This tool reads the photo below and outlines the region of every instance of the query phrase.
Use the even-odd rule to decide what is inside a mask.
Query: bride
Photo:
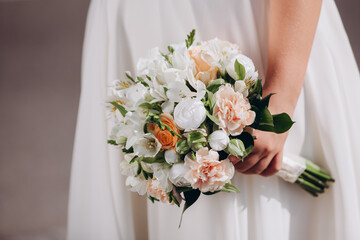
[[[115,239],[264,239],[360,239],[360,129],[357,122],[360,117],[360,77],[355,60],[339,15],[333,0],[270,0],[185,0],[177,1],[147,0],[93,0],[89,10],[83,54],[82,88],[74,151],[70,191],[68,226],[68,240]],[[270,106],[272,113],[285,112],[291,114],[296,122],[289,134],[277,135],[258,131],[254,152],[241,163],[235,158],[231,159],[238,171],[233,182],[240,190],[240,194],[217,194],[210,197],[202,196],[192,208],[184,214],[182,227],[177,229],[181,209],[163,204],[154,204],[130,193],[126,188],[119,171],[120,151],[106,144],[109,129],[104,106],[110,81],[123,77],[123,72],[127,70],[134,72],[137,59],[145,54],[150,47],[159,46],[164,49],[168,44],[182,41],[185,35],[194,27],[201,40],[207,40],[216,37],[238,44],[244,53],[253,59],[261,78],[265,80],[264,95],[273,92],[281,93],[273,97]],[[322,196],[315,198],[273,175],[281,168],[283,152],[289,152],[304,156],[330,171],[337,181]]]

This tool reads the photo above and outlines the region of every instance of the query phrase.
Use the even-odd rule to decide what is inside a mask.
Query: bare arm
[[[263,92],[264,96],[270,93],[278,93],[272,97],[269,105],[270,111],[274,114],[282,112],[286,112],[292,116],[298,100],[301,90],[316,29],[321,7],[321,0],[270,0],[270,17],[268,49],[268,61],[266,77]],[[247,174],[259,174],[265,176],[269,176],[274,174],[281,169],[283,153],[283,149],[287,135],[287,133],[278,135],[273,133],[255,131],[257,138],[253,152],[242,163],[239,158],[231,157],[230,159],[235,165],[236,169],[241,172]]]
[[[275,111],[287,111],[290,115],[294,111],[298,98],[300,94],[305,74],[321,8],[321,0],[270,0],[270,21],[269,30],[268,53],[268,61],[266,79],[264,87],[264,95],[272,92],[279,93],[272,100],[274,104],[271,105]],[[284,103],[288,103],[288,106],[284,106]]]

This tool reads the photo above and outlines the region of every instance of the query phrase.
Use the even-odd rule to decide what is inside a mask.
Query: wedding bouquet
[[[122,174],[127,175],[126,184],[131,190],[147,196],[152,202],[159,201],[179,205],[184,200],[184,211],[198,199],[201,193],[208,195],[222,191],[239,193],[239,189],[231,183],[235,171],[233,165],[228,159],[229,154],[243,159],[253,150],[254,142],[253,129],[278,133],[286,132],[294,123],[286,113],[273,115],[267,110],[271,95],[262,98],[262,85],[252,60],[241,53],[237,45],[217,39],[194,44],[195,31],[193,29],[183,44],[173,44],[168,47],[168,53],[163,53],[157,48],[152,49],[147,58],[140,59],[137,66],[139,76],[133,77],[127,71],[125,79],[115,81],[111,87],[112,97],[108,102],[113,121],[113,126],[108,143],[120,146],[125,155],[120,164]],[[318,185],[325,186],[324,176],[330,177],[318,169],[309,173],[307,167],[289,159],[290,164],[279,173],[285,178],[292,180],[297,173],[295,181],[302,185],[307,184],[304,188],[312,193],[316,190]]]

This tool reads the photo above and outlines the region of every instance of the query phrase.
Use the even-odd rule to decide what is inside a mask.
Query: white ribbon
[[[300,175],[305,171],[306,167],[306,159],[300,156],[292,154],[286,153],[285,153],[283,157],[282,167],[281,170],[275,175],[279,176],[286,181],[293,183],[297,180]]]

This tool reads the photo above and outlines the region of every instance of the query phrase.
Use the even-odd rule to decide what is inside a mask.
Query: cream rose
[[[244,98],[242,94],[234,91],[230,84],[225,85],[220,87],[218,91],[214,95],[216,103],[212,114],[220,120],[219,127],[225,131],[229,134],[235,136],[240,135],[245,127],[252,124],[255,119],[255,112],[251,111],[251,106],[248,100]]]
[[[196,71],[195,78],[203,82],[207,85],[213,80],[217,78],[217,73],[219,70],[217,66],[212,66],[210,65],[204,60],[203,55],[203,48],[200,44],[200,46],[193,46],[189,52],[190,56],[194,61],[195,63]]]
[[[185,166],[190,169],[185,175],[185,179],[189,182],[194,189],[198,189],[202,192],[211,192],[220,190],[223,186],[231,180],[234,174],[234,166],[228,159],[219,161],[219,155],[216,151],[212,150],[208,150],[208,148],[202,148],[196,152],[196,160],[192,159],[191,155],[186,155],[185,160]]]
[[[177,125],[179,127],[186,130],[197,129],[206,118],[206,110],[204,106],[203,102],[196,98],[192,99],[189,98],[184,100],[180,102],[177,105],[174,110],[174,118]]]

